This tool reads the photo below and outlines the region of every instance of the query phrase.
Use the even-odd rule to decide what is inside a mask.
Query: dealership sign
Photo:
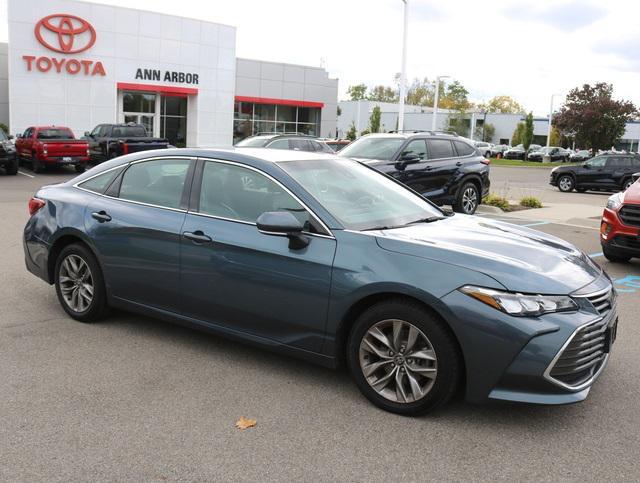
[[[86,20],[72,14],[54,14],[43,18],[37,22],[34,31],[35,36],[39,43],[49,50],[63,54],[78,54],[91,48],[97,40],[96,32],[93,26]],[[73,75],[79,74],[92,76],[99,75],[105,77],[106,73],[103,64],[99,61],[62,57],[23,55],[28,72],[35,69],[41,72],[53,71],[59,73],[66,72]]]

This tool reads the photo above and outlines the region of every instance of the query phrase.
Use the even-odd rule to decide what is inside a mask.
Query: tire
[[[59,302],[67,314],[74,319],[81,322],[93,322],[104,318],[108,313],[108,309],[105,285],[101,269],[94,255],[85,245],[75,243],[67,246],[61,251],[56,261],[54,281]],[[93,294],[87,301],[88,291],[87,285],[92,286]],[[80,280],[84,282],[80,285],[75,281]],[[88,272],[82,268],[88,267]],[[74,274],[73,268],[77,269]],[[74,308],[74,299],[76,304]]]
[[[7,175],[17,175],[18,171],[18,162],[17,158],[10,163],[6,165],[5,166],[5,170]]]
[[[622,184],[622,191],[626,191],[630,186],[634,184],[634,183],[633,179],[629,178],[628,178],[624,180]]]
[[[624,263],[629,261],[632,258],[629,256],[622,255],[612,250],[605,245],[602,244],[603,254],[610,262],[617,263]]]
[[[31,168],[34,173],[41,173],[44,171],[44,167],[40,161],[34,156],[31,160]]]
[[[565,174],[558,177],[557,183],[558,189],[562,192],[571,192],[575,187],[575,183],[574,179],[571,175]]]
[[[347,359],[350,372],[362,394],[377,406],[387,411],[408,416],[415,416],[432,411],[446,404],[457,391],[462,377],[463,365],[457,342],[442,320],[417,303],[400,299],[393,299],[372,306],[359,316],[352,328],[347,345]],[[402,345],[408,342],[410,330],[417,335],[412,349],[406,348],[400,353]],[[393,341],[393,331],[396,324],[401,327],[399,348]],[[379,331],[383,338],[376,338],[370,333],[371,329]],[[378,367],[365,376],[365,368],[372,365]],[[419,352],[420,357],[408,357]],[[375,384],[385,380],[386,385]],[[388,345],[381,341],[386,337]],[[410,381],[410,376],[414,381],[414,387]]]
[[[471,182],[465,182],[459,191],[457,199],[453,206],[454,211],[460,213],[471,215],[474,214],[481,200],[477,186]]]

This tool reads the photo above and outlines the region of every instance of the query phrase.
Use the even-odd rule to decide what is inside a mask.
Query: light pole
[[[432,117],[432,131],[436,131],[436,121],[438,108],[439,90],[439,84],[441,79],[449,78],[451,76],[437,76],[436,78],[436,82],[434,100],[434,105]]]
[[[552,94],[551,96],[550,103],[550,107],[549,118],[548,123],[547,138],[546,146],[549,147],[550,145],[550,139],[552,127],[553,105],[553,101],[555,96],[559,96],[562,94]]]
[[[404,124],[404,113],[406,81],[406,60],[408,20],[408,0],[402,0],[404,4],[403,23],[403,34],[402,49],[401,68],[399,102],[398,130],[403,132]]]

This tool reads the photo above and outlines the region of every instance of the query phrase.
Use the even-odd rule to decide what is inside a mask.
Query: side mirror
[[[85,137],[91,137],[91,133],[89,131],[85,131],[84,134]]]
[[[289,238],[289,249],[300,249],[306,247],[309,243],[309,239],[302,234],[303,226],[294,215],[287,211],[278,211],[276,212],[266,212],[260,215],[256,222],[257,228],[262,234],[277,236],[283,236]]]
[[[16,134],[16,137],[17,139],[22,138],[22,134]]]
[[[590,165],[586,162],[582,164],[582,167],[586,169],[590,169]]]
[[[417,154],[413,153],[403,153],[400,158],[395,164],[396,170],[404,170],[408,164],[413,164],[417,163],[422,159]]]
[[[632,178],[634,182],[637,182],[640,178],[640,172],[632,174]]]

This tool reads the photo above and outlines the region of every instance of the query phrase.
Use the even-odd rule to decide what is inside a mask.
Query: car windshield
[[[146,137],[147,135],[146,131],[144,126],[116,126],[113,130],[112,137]]]
[[[587,156],[589,155],[589,151],[585,150],[582,150],[575,153],[581,156]]]
[[[250,137],[243,140],[237,143],[236,146],[241,147],[264,147],[266,143],[272,139],[272,137],[268,137]]]
[[[365,137],[357,140],[340,151],[339,156],[348,157],[385,160],[391,160],[394,155],[400,147],[406,140],[401,137]]]
[[[279,166],[289,174],[347,229],[354,230],[368,230],[398,227],[421,221],[434,221],[443,217],[443,213],[431,203],[378,172],[354,161],[337,158],[329,159],[279,162]]]
[[[67,129],[55,128],[51,128],[47,129],[43,129],[38,131],[37,138],[40,139],[74,139],[73,135],[71,131]]]

